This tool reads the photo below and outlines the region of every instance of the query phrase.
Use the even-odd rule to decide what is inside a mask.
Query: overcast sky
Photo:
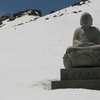
[[[56,10],[62,9],[71,5],[77,2],[82,1],[80,0],[0,0],[0,16],[2,16],[4,14],[9,14],[7,13],[13,14],[18,12],[19,11],[30,9],[34,9],[41,10],[42,14],[44,15],[49,13],[53,10],[54,11],[58,11]]]

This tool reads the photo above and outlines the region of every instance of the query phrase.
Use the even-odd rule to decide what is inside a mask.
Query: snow
[[[83,12],[90,12],[93,17],[94,21],[93,20],[94,26],[95,26],[99,28],[100,25],[99,20],[99,14],[100,6],[99,8],[100,1],[98,0],[91,0],[91,2],[87,4],[87,3],[81,6],[79,6],[69,7],[56,12],[52,14],[49,14],[43,17],[41,17],[36,20],[34,20],[35,17],[26,15],[13,21],[8,22],[6,21],[3,22],[4,26],[0,28],[0,100],[62,100],[67,100],[65,99],[72,100],[100,100],[100,92],[96,90],[78,89],[61,89],[51,90],[51,81],[58,80],[60,80],[60,68],[64,68],[63,61],[63,57],[65,52],[67,48],[68,47],[72,45],[72,41],[73,35],[75,29],[80,26],[80,17]],[[72,12],[74,11],[78,11],[81,10],[82,12],[74,13]],[[46,18],[50,18],[47,21]],[[55,15],[58,17],[53,17]],[[22,25],[17,25],[20,24],[23,23]],[[61,16],[59,15],[64,14]]]

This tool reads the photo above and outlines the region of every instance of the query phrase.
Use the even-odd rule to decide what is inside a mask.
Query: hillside
[[[99,100],[100,98],[100,92],[95,90],[77,89],[67,89],[51,90],[51,81],[56,80],[60,80],[60,68],[64,68],[63,61],[63,56],[67,48],[68,47],[72,45],[72,40],[73,34],[75,29],[80,26],[80,17],[83,12],[88,12],[92,15],[93,19],[93,25],[99,28],[100,26],[99,20],[100,0],[90,0],[85,2],[85,4],[73,6],[68,7],[51,14],[42,17],[38,17],[35,21],[36,16],[32,16],[26,15],[17,19],[13,21],[9,21],[9,23],[6,19],[3,23],[3,25],[0,29],[0,100],[53,100],[62,100],[60,99],[67,100],[65,99],[72,100]]]

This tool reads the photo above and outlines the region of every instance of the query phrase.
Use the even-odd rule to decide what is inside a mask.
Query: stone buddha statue
[[[91,15],[88,13],[86,12],[82,14],[80,19],[80,23],[81,27],[77,28],[74,33],[73,40],[73,46],[68,47],[65,54],[63,58],[65,68],[78,67],[99,67],[100,65],[100,32],[98,28],[97,27],[93,27],[92,24],[93,24],[93,20]]]

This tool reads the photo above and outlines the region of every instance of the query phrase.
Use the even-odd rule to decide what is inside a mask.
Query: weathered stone
[[[94,66],[99,67],[100,67],[100,54],[99,50],[97,51],[88,51],[90,50],[86,51],[88,50],[84,51],[84,48],[83,51],[76,52],[72,52],[68,54],[65,54],[63,58],[64,66],[67,68],[76,68],[81,67],[79,68],[86,67],[96,67]]]
[[[55,89],[76,88],[80,88],[91,89],[100,90],[100,32],[98,28],[91,26],[93,22],[92,16],[88,13],[83,13],[80,20],[80,25],[81,23],[82,27],[76,29],[74,34],[73,41],[73,46],[69,47],[66,52],[63,58],[64,65],[66,69],[61,69],[61,81],[52,81],[51,87],[53,88],[51,89]]]
[[[93,79],[91,80],[96,79],[100,79],[100,68],[98,67],[94,68],[74,68],[62,69],[60,70],[61,80],[90,80]]]
[[[100,90],[100,79],[96,79],[98,80],[73,80],[59,81],[52,81],[51,85],[52,87],[52,89],[59,89],[72,88],[82,88],[87,89]]]
[[[100,90],[100,68],[98,67],[94,67],[96,68],[72,68],[62,69],[60,70],[61,78],[60,76],[61,80],[62,81],[52,81],[51,84],[51,88],[54,89],[58,89],[73,88],[82,88],[87,89]]]
[[[91,26],[93,22],[92,16],[88,13],[83,13],[81,17],[80,22],[81,27],[77,28],[75,31],[73,38],[73,46],[67,48],[67,50],[63,58],[65,68],[81,67],[96,67],[94,66],[100,67],[100,32],[98,28],[96,27]]]

